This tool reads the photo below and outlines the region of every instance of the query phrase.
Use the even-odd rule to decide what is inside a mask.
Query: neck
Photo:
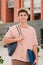
[[[23,28],[27,27],[28,23],[27,25],[27,21],[25,24],[25,22],[21,23],[22,22],[19,23],[20,27],[24,27]]]

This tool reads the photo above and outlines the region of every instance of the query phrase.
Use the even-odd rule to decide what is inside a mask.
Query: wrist
[[[37,59],[38,61],[38,58],[34,58]]]

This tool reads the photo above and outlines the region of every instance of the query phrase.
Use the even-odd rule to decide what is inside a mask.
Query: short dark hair
[[[27,10],[23,8],[21,9],[19,9],[18,12],[18,17],[20,13],[23,12],[24,12],[28,15],[29,15]]]

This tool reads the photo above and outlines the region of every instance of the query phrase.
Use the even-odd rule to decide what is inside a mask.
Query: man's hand
[[[21,36],[17,37],[17,41],[20,41],[24,39],[24,36],[23,35],[19,35]]]
[[[34,64],[37,65],[38,65],[38,61],[39,60],[35,59]]]

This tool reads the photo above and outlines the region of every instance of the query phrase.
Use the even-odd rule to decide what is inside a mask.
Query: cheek
[[[21,16],[19,19],[20,20],[22,20]]]
[[[18,17],[19,21],[21,18],[22,17]]]
[[[26,17],[25,17],[26,19],[28,18]]]
[[[19,17],[19,21],[23,20],[21,19],[23,18]]]

